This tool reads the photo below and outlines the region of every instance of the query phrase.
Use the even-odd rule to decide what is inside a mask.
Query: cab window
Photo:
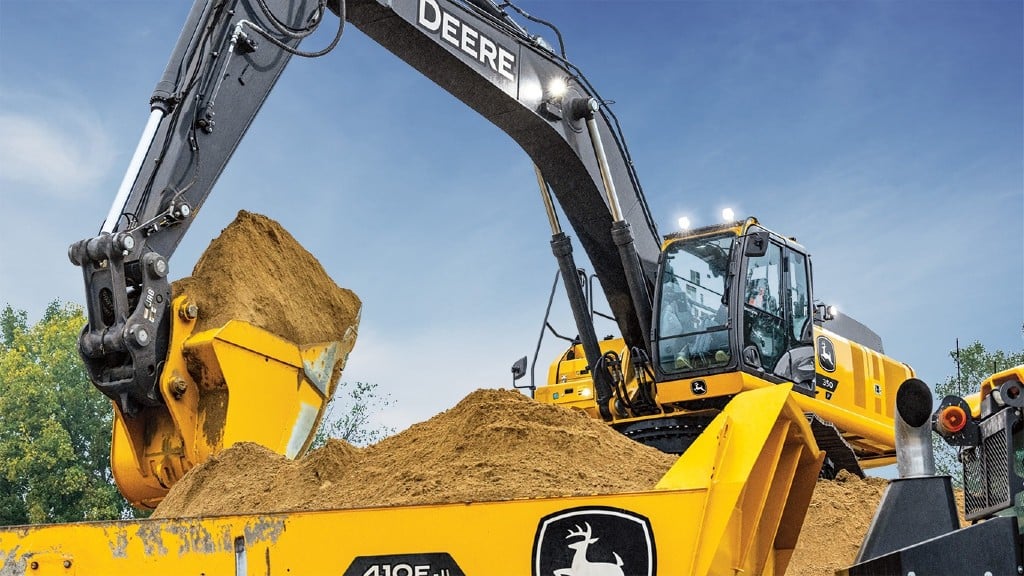
[[[661,370],[667,373],[678,373],[716,368],[727,365],[731,358],[726,295],[727,272],[730,252],[735,236],[730,234],[684,240],[667,247],[661,271],[660,299],[658,303],[657,348]]]
[[[772,242],[763,256],[749,258],[745,274],[744,301],[744,349],[743,356],[746,363],[755,367],[770,370],[774,367],[787,348],[788,332],[784,324],[782,280],[782,247]]]
[[[807,258],[798,252],[790,251],[788,255],[787,276],[787,307],[789,315],[791,332],[790,337],[794,343],[809,343],[811,338],[811,321],[808,283]]]

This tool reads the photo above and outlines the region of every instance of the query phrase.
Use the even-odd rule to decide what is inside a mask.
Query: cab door
[[[772,237],[763,254],[746,256],[741,285],[742,308],[741,355],[744,369],[773,380],[786,381],[813,386],[814,369],[811,330],[811,304],[809,260],[803,252],[785,244]]]

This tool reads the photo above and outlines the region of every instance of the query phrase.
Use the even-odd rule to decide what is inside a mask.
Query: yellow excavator
[[[681,454],[728,402],[742,392],[786,383],[792,385],[798,405],[808,414],[818,446],[828,453],[822,475],[829,477],[844,469],[863,476],[862,468],[895,463],[893,421],[896,390],[903,381],[914,376],[911,368],[882,354],[881,339],[865,326],[814,300],[810,255],[796,240],[773,232],[753,218],[667,235],[662,246],[654,297],[650,348],[629,347],[622,338],[608,338],[600,342],[601,364],[610,374],[611,388],[603,391],[581,343],[575,343],[551,365],[546,382],[534,390],[536,400],[578,409],[605,420],[626,435],[667,452]]]
[[[4,528],[0,533],[0,574],[255,574],[324,573],[366,576],[489,574],[783,574],[791,556],[816,479],[828,452],[834,469],[892,462],[894,387],[912,372],[882,355],[867,331],[825,330],[834,319],[811,298],[810,261],[801,246],[752,220],[660,238],[613,112],[561,49],[527,30],[520,20],[548,26],[507,2],[499,6],[489,0],[197,0],[151,100],[151,114],[100,233],[70,246],[70,259],[83,270],[89,315],[78,345],[91,380],[115,405],[112,468],[121,492],[135,505],[152,508],[185,472],[236,441],[255,441],[293,457],[305,450],[354,339],[299,345],[240,321],[196,332],[196,320],[208,313],[182,298],[171,300],[168,260],[291,56],[319,57],[335,46],[350,23],[508,133],[531,157],[552,230],[552,244],[578,331],[578,343],[553,365],[548,384],[535,392],[539,400],[580,408],[634,438],[682,456],[655,488],[641,493],[447,505]],[[555,199],[591,263],[621,337],[598,341],[568,236],[561,230]],[[330,19],[328,11],[338,15],[335,37],[324,50],[304,51],[298,44]],[[594,561],[599,546],[614,560]]]

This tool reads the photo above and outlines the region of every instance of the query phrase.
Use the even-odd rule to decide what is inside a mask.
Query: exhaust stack
[[[846,572],[851,575],[874,574],[889,574],[894,553],[909,546],[953,532],[960,527],[949,476],[936,476],[931,437],[932,397],[927,385],[919,379],[910,378],[901,385],[896,395],[895,438],[899,478],[891,481],[884,494],[855,561],[856,565]],[[926,573],[937,573],[932,569]]]
[[[927,385],[919,379],[912,378],[905,381],[897,391],[895,417],[895,443],[899,478],[927,477],[935,475],[935,466],[931,435],[932,395]]]

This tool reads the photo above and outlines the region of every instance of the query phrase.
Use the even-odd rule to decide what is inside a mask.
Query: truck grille
[[[981,446],[965,448],[961,453],[965,502],[965,519],[973,520],[986,517],[994,513],[1012,506],[1015,493],[1023,487],[1021,479],[1012,466],[1012,436],[1014,425],[1019,419],[1016,409],[1005,409],[980,422]]]

